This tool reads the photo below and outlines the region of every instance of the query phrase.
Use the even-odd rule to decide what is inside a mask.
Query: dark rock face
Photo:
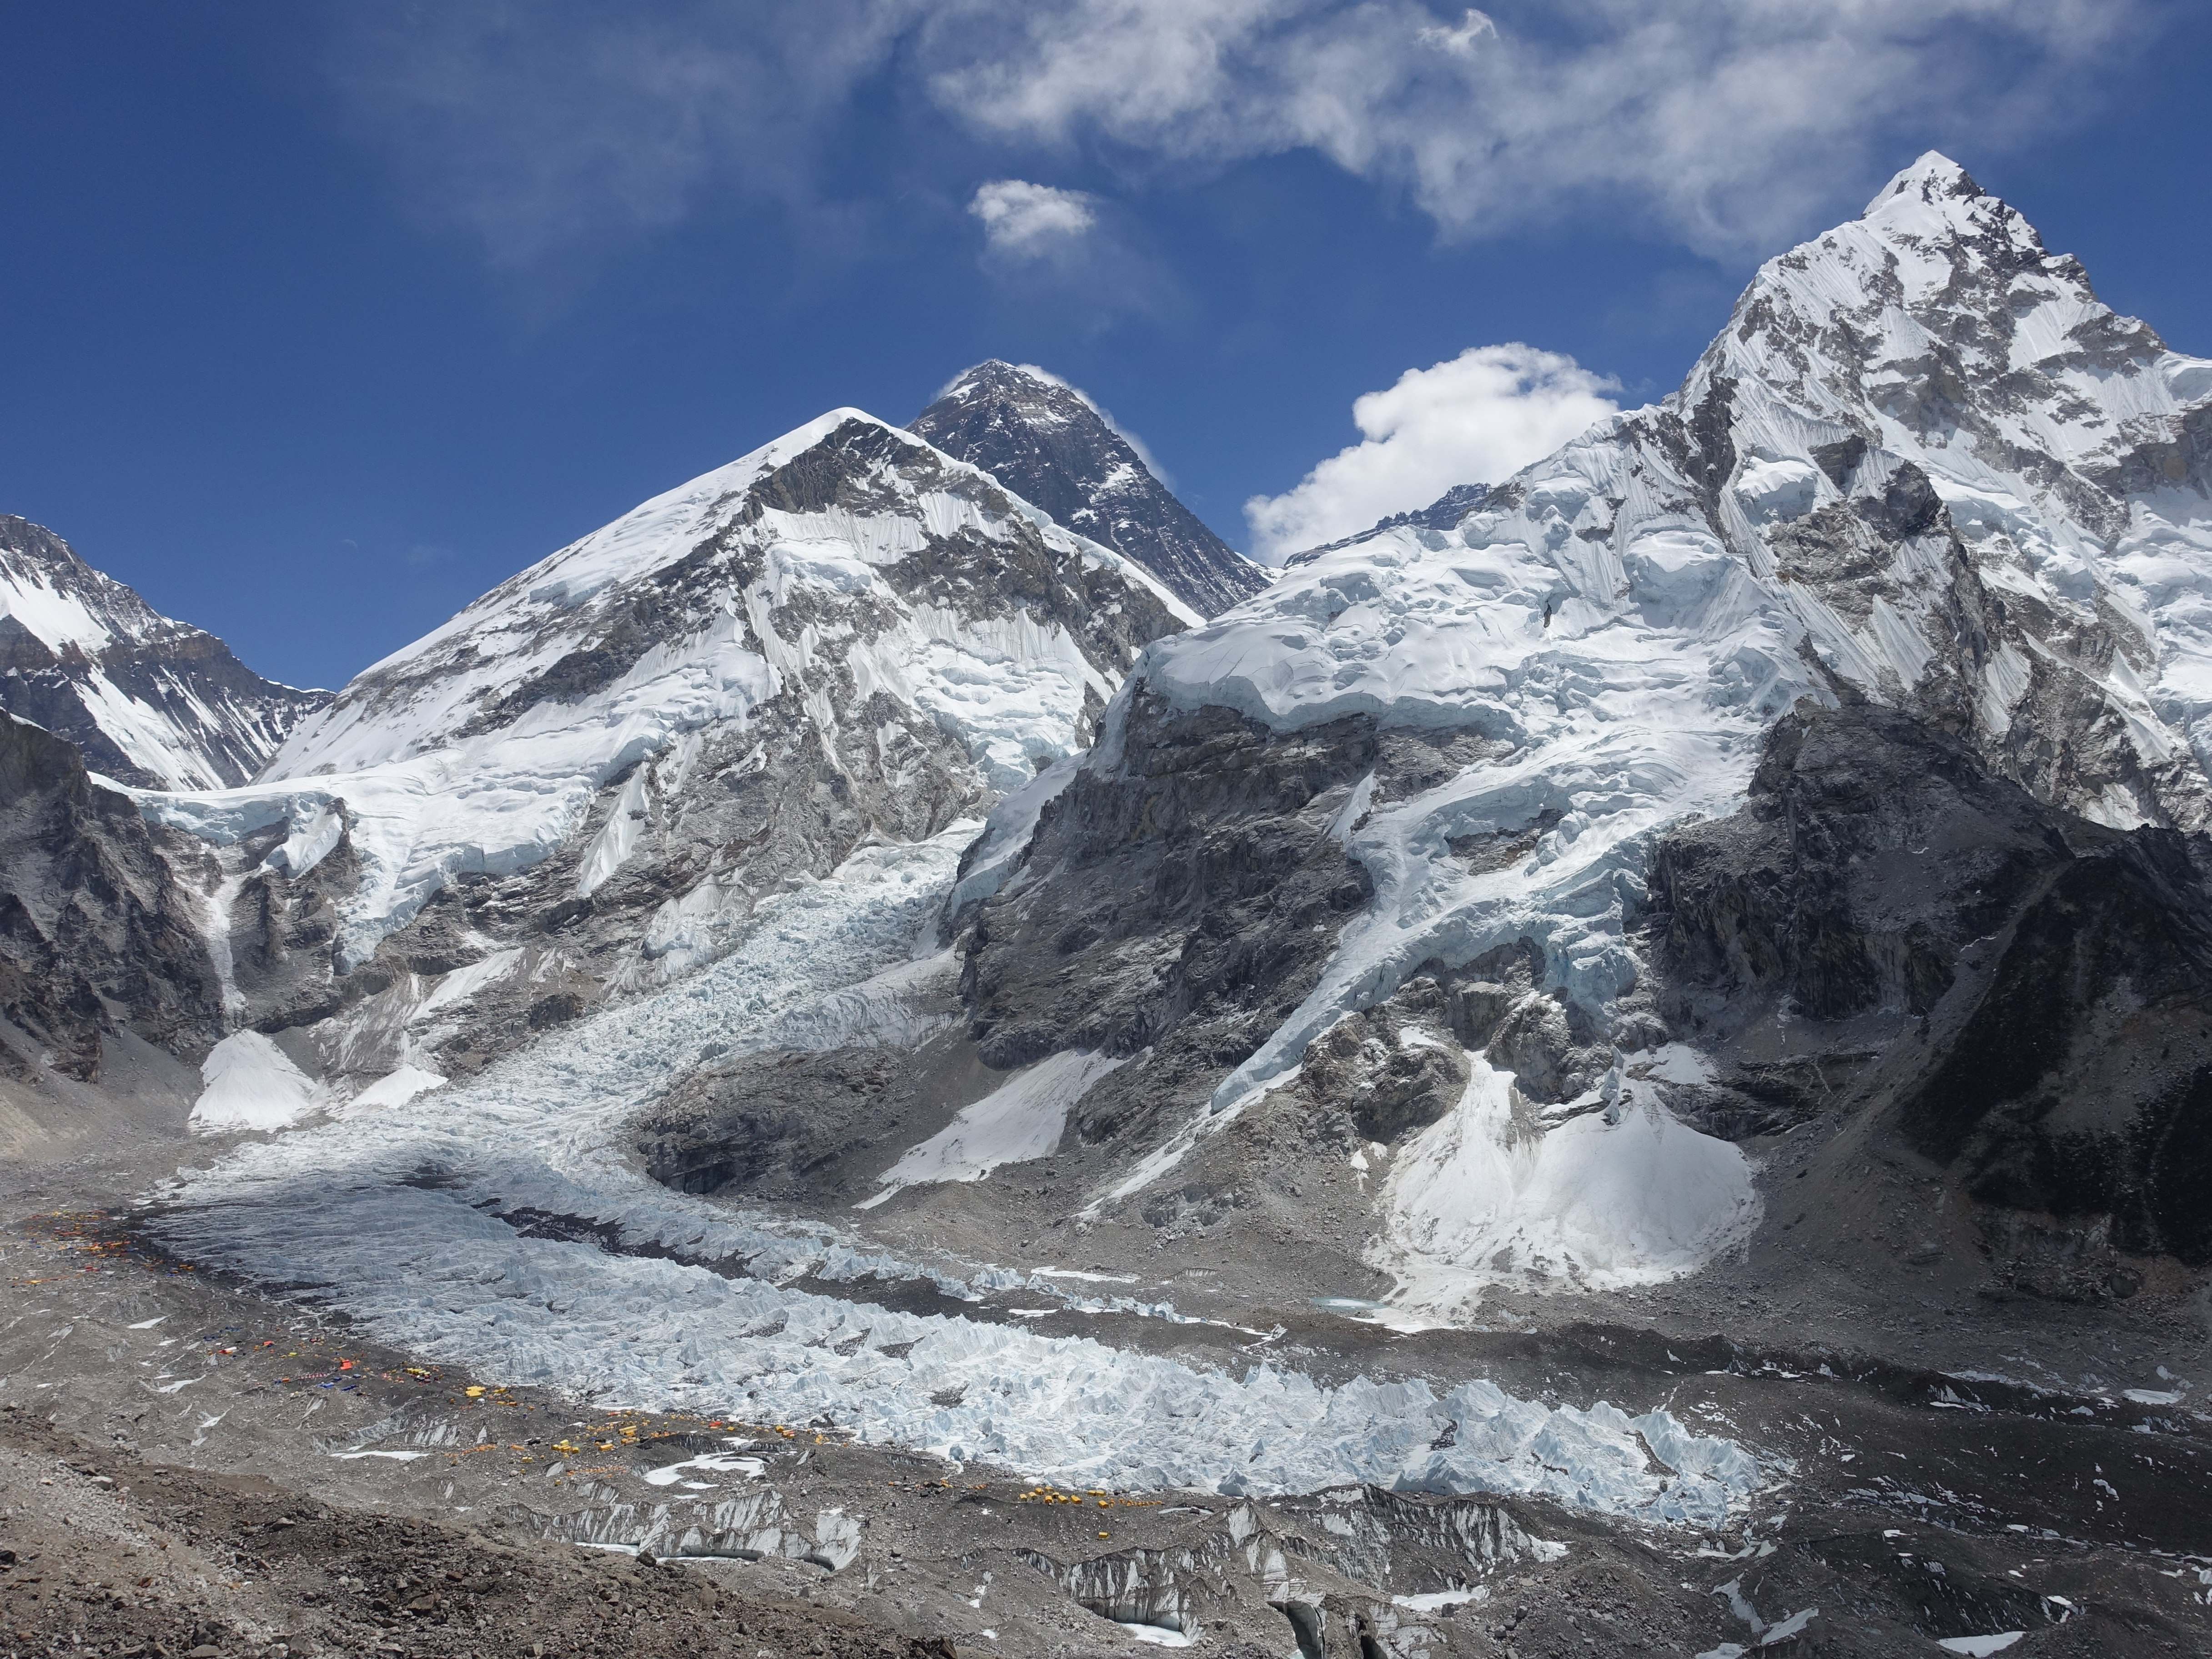
[[[1231,550],[1156,478],[1135,450],[1073,389],[994,359],[972,368],[910,423],[910,429],[949,454],[983,469],[1065,527],[1117,550],[1141,565],[1201,616],[1212,617],[1267,587],[1265,571]]]
[[[258,775],[301,716],[328,702],[328,693],[298,690],[263,679],[246,668],[214,635],[160,615],[131,589],[91,568],[59,537],[17,516],[0,514],[0,590],[37,591],[82,612],[107,635],[104,643],[50,643],[15,616],[0,614],[0,708],[76,743],[93,769],[125,782],[155,788],[235,786]],[[137,703],[161,740],[158,747],[104,714],[104,706],[118,697]]]
[[[1308,1047],[1302,1062],[1302,1079],[1318,1103],[1343,1103],[1361,1140],[1388,1143],[1439,1120],[1452,1108],[1467,1085],[1469,1067],[1456,1047],[1432,1037],[1424,1042],[1419,1013],[1442,1013],[1444,999],[1433,979],[1413,981],[1390,1000],[1344,1018]]]
[[[781,1051],[711,1059],[682,1081],[638,1123],[635,1146],[652,1177],[679,1190],[709,1194],[732,1188],[757,1196],[785,1197],[813,1191],[864,1192],[886,1148],[920,1139],[947,1108],[981,1096],[1002,1079],[977,1065],[963,1045],[939,1044],[918,1057],[882,1047],[811,1052]],[[924,1000],[946,1017],[956,1010],[950,978]]]
[[[1756,1133],[1822,1110],[1875,1110],[1905,1143],[1943,1169],[1978,1206],[2001,1277],[2057,1294],[2112,1282],[2107,1255],[2169,1255],[2196,1267],[2212,1261],[2212,1227],[2202,1200],[2212,1176],[2212,842],[2165,829],[2116,832],[2046,805],[1989,770],[1966,744],[1893,709],[1801,708],[1775,728],[1742,811],[1664,838],[1653,864],[1657,1004],[1672,1025],[1721,1048],[1781,1012],[1792,1035],[1789,1055],[1748,1054],[1728,1083],[1769,1109],[1739,1114],[1738,1127]]]
[[[2196,1267],[2212,1264],[2212,851],[2202,840],[2147,829],[2059,867],[2002,935],[1988,989],[1960,1021],[1942,1061],[1923,1084],[1903,1093],[1897,1109],[1906,1133],[1924,1152],[1967,1170],[1970,1194],[1983,1203],[2026,1215],[2046,1214],[2070,1229],[2108,1230],[2111,1245],[2127,1255],[2169,1254]]]
[[[2050,872],[2075,856],[2068,839],[2085,848],[2106,845],[2115,834],[2039,803],[2014,784],[1994,778],[1968,747],[1895,710],[1863,706],[1842,709],[1799,708],[1772,729],[1745,806],[1738,814],[1666,837],[1656,853],[1653,878],[1671,918],[1660,950],[1674,1021],[1727,1036],[1784,998],[1808,1018],[1830,1022],[1885,1008],[1924,1017],[1949,989],[1959,951],[2003,925]]]
[[[1328,951],[1337,922],[1367,902],[1371,884],[1328,830],[1329,817],[1378,754],[1371,721],[1350,720],[1291,734],[1275,734],[1224,708],[1184,714],[1140,694],[1121,736],[1120,766],[1086,765],[1042,816],[1022,865],[1040,879],[1012,878],[974,915],[964,969],[975,1039],[988,1064],[1008,1068],[1070,1047],[1132,1054],[1190,1019],[1205,1027],[1217,1062],[1234,1066],[1303,995]]]
[[[0,714],[0,1060],[20,1077],[33,1075],[41,1060],[65,1075],[88,1083],[100,1077],[102,1037],[122,1026],[180,1055],[204,1054],[221,1036],[221,992],[199,929],[199,899],[179,878],[171,857],[194,869],[208,860],[196,844],[145,823],[130,799],[92,783],[76,746],[21,720]]]

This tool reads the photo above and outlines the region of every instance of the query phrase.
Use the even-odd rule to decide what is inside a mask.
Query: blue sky
[[[1413,0],[693,0],[617,8],[509,0],[367,7],[254,0],[61,7],[0,0],[9,92],[0,162],[0,507],[46,523],[163,610],[219,632],[257,669],[298,683],[336,684],[518,568],[656,493],[842,403],[906,420],[959,368],[988,355],[1041,363],[1082,386],[1146,442],[1190,504],[1236,545],[1255,544],[1249,501],[1279,542],[1456,466],[1490,471],[1602,401],[1643,402],[1679,380],[1759,259],[1844,216],[1925,147],[1942,147],[2087,265],[2108,302],[2151,320],[2179,349],[2212,354],[2212,242],[2203,169],[2212,8],[2141,0],[1681,0],[1466,8]],[[1431,456],[1343,498],[1300,479],[1358,437],[1353,401],[1467,351],[1512,343],[1365,407]]]

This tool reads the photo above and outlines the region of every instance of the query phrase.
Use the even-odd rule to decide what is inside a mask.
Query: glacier
[[[1669,1414],[1529,1402],[1480,1380],[1438,1394],[1421,1381],[1321,1386],[1298,1372],[1258,1366],[1240,1379],[1104,1346],[959,1317],[912,1315],[791,1288],[791,1281],[932,1277],[951,1294],[973,1296],[970,1282],[896,1259],[830,1229],[798,1227],[668,1191],[624,1165],[617,1142],[629,1116],[713,1041],[747,1049],[917,1042],[930,1029],[904,1012],[914,984],[944,965],[916,945],[950,892],[971,823],[921,845],[871,849],[831,878],[762,906],[740,945],[683,984],[614,1006],[507,1059],[473,1080],[243,1146],[206,1171],[184,1171],[143,1212],[148,1229],[200,1266],[230,1268],[344,1311],[367,1334],[488,1378],[555,1387],[606,1405],[708,1411],[750,1421],[811,1423],[1069,1484],[1269,1494],[1366,1480],[1418,1491],[1526,1492],[1656,1522],[1717,1524],[1768,1478],[1755,1458],[1731,1441],[1693,1434]],[[529,1219],[549,1215],[616,1231],[622,1250],[527,1234]],[[1047,1273],[997,1268],[978,1278],[1066,1297]]]

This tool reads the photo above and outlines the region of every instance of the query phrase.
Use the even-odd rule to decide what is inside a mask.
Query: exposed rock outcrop
[[[1078,391],[1038,371],[994,360],[969,369],[910,424],[911,429],[945,453],[981,468],[1071,531],[1115,549],[1143,566],[1201,616],[1213,616],[1267,587],[1266,570],[1231,550],[1164,485],[1133,446]]]
[[[131,799],[91,781],[77,747],[27,722],[0,713],[0,1062],[27,1079],[44,1066],[81,1082],[99,1079],[103,1037],[125,1028],[164,1048],[197,1060],[222,1036],[222,993],[204,941],[201,897],[179,872],[210,870],[212,860],[194,843],[144,823]]]
[[[1655,860],[1659,1006],[1680,1031],[1737,1063],[1701,1108],[1716,1127],[1757,1133],[1815,1115],[1875,1112],[1904,1142],[1944,1170],[1976,1206],[2000,1274],[2045,1285],[2091,1284],[2111,1252],[2212,1263],[2212,1232],[2199,1198],[2212,1174],[2212,842],[2155,826],[2118,832],[2048,805],[1988,769],[1967,745],[1893,709],[1803,707],[1775,729],[1741,811],[1663,838]],[[2082,1267],[2050,1273],[2051,1248]]]

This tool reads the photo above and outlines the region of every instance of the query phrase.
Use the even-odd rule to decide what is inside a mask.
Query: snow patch
[[[854,1206],[863,1210],[876,1207],[906,1186],[942,1182],[983,1180],[999,1165],[1050,1157],[1062,1138],[1067,1113],[1092,1085],[1125,1063],[1123,1059],[1066,1049],[1017,1073],[981,1101],[963,1109],[945,1129],[909,1150],[879,1178],[885,1189]]]
[[[204,1087],[189,1115],[190,1127],[201,1131],[238,1129],[271,1130],[284,1128],[306,1117],[316,1106],[316,1086],[270,1039],[257,1031],[244,1030],[225,1038],[213,1048],[201,1066]]]
[[[1132,1638],[1144,1644],[1177,1648],[1194,1645],[1197,1638],[1176,1630],[1146,1623],[1115,1620],[1112,1621]]]
[[[349,1104],[354,1108],[369,1109],[403,1105],[422,1094],[445,1085],[447,1078],[407,1063],[403,1065],[360,1091]]]
[[[1401,1279],[1392,1301],[1419,1309],[1446,1306],[1482,1285],[1534,1279],[1592,1290],[1661,1283],[1693,1272],[1754,1227],[1760,1211],[1747,1163],[1735,1146],[1683,1126],[1656,1104],[1625,1097],[1612,1108],[1585,1111],[1548,1130],[1516,1109],[1511,1076],[1470,1054],[1471,1078],[1455,1109],[1406,1143],[1384,1183],[1385,1233],[1374,1259]]]
[[[1468,1588],[1392,1597],[1393,1604],[1419,1612],[1435,1612],[1471,1602],[1480,1602],[1489,1599],[1491,1592],[1486,1585]]]
[[[763,1459],[728,1451],[709,1453],[643,1472],[641,1478],[648,1484],[657,1486],[671,1486],[687,1470],[711,1474],[733,1474],[746,1479],[760,1479],[765,1475],[766,1464]]]

